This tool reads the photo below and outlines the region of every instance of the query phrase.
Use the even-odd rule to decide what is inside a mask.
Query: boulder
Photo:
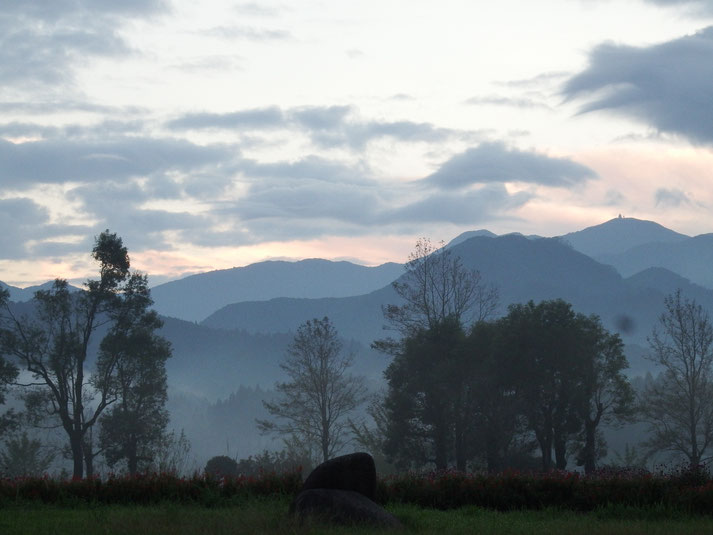
[[[334,489],[357,492],[373,501],[376,495],[376,472],[374,460],[368,453],[358,452],[333,458],[317,466],[309,475],[302,486],[302,490],[315,489]]]
[[[335,489],[315,488],[301,491],[291,506],[291,512],[296,515],[301,523],[310,518],[342,525],[366,525],[379,528],[399,529],[403,527],[398,519],[368,498],[356,491]]]

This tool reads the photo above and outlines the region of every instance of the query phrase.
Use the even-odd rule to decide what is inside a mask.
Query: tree
[[[36,439],[30,439],[25,431],[21,436],[6,440],[4,452],[0,452],[0,472],[5,477],[20,477],[39,476],[47,472],[55,456],[53,451],[43,446],[42,442]]]
[[[3,351],[0,346],[0,405],[3,405],[10,385],[15,381],[18,375],[18,368],[2,356]],[[9,410],[0,415],[0,436],[3,436],[17,425],[17,420],[16,415],[13,410]],[[7,290],[0,288],[0,307],[8,307],[9,293]]]
[[[208,460],[204,469],[204,473],[220,478],[223,477],[235,477],[239,475],[238,464],[236,460],[230,457],[223,455],[219,456],[215,456]]]
[[[580,322],[580,340],[586,356],[583,379],[582,383],[585,403],[581,405],[581,417],[583,424],[583,438],[578,456],[578,464],[583,465],[586,474],[592,473],[596,467],[596,460],[605,455],[605,442],[598,432],[600,424],[619,424],[632,418],[634,407],[634,391],[622,371],[629,366],[623,351],[623,343],[618,334],[611,334],[604,329],[596,315]]]
[[[195,464],[195,459],[192,460],[190,455],[191,449],[191,445],[183,429],[178,435],[175,430],[165,433],[163,433],[159,441],[150,469],[155,472],[172,474],[177,476],[182,475],[188,472],[190,468],[189,463]]]
[[[575,313],[570,304],[558,299],[537,304],[532,302],[510,306],[508,315],[503,318],[505,353],[515,361],[510,364],[515,385],[522,400],[522,409],[541,449],[543,470],[552,469],[554,452],[554,464],[559,469],[566,468],[568,444],[574,436],[583,430],[582,462],[588,471],[593,470],[596,457],[597,428],[604,421],[610,422],[624,416],[631,406],[633,392],[621,371],[628,367],[618,335],[611,335],[602,327],[599,318]]]
[[[485,464],[489,472],[500,472],[508,467],[522,466],[522,461],[529,458],[529,454],[534,447],[531,439],[525,438],[526,424],[524,420],[522,402],[516,382],[517,370],[513,368],[516,362],[514,358],[504,350],[502,340],[507,337],[506,327],[503,321],[481,322],[473,326],[466,339],[467,368],[462,374],[469,379],[468,389],[470,394],[469,417],[472,422],[469,457],[480,457]]]
[[[404,304],[390,304],[384,307],[383,312],[388,323],[404,337],[411,335],[420,330],[432,328],[449,318],[463,326],[485,320],[495,311],[498,301],[498,291],[492,286],[484,285],[479,271],[468,269],[464,266],[461,259],[441,244],[441,248],[435,248],[427,238],[420,238],[406,263],[404,276],[391,284]],[[393,347],[393,341],[383,340],[375,343],[376,347],[387,352]]]
[[[136,303],[128,296],[147,289],[145,277],[129,271],[130,265],[128,253],[120,238],[107,230],[96,238],[91,257],[99,264],[99,279],[86,281],[84,291],[71,293],[66,280],[57,279],[50,290],[36,292],[33,301],[34,310],[31,315],[17,317],[8,305],[4,304],[3,327],[0,331],[3,353],[13,358],[34,377],[34,381],[23,386],[41,389],[33,400],[45,402],[32,405],[35,410],[43,410],[52,417],[57,417],[68,438],[72,456],[74,477],[83,477],[85,436],[105,410],[117,399],[114,376],[120,354],[98,360],[93,375],[87,370],[90,344],[98,330],[138,319],[134,316]]]
[[[684,455],[692,467],[710,459],[710,449],[713,438],[713,330],[708,313],[694,301],[683,298],[679,290],[665,298],[665,310],[660,316],[658,326],[654,328],[648,340],[651,348],[650,360],[662,367],[663,371],[657,380],[646,386],[640,401],[640,413],[648,424],[651,437],[647,445],[652,453],[667,451]]]
[[[109,378],[116,392],[117,402],[105,412],[100,419],[99,444],[109,467],[113,468],[120,462],[125,462],[129,473],[134,474],[149,467],[168,425],[169,416],[165,406],[167,399],[167,382],[165,362],[172,355],[169,342],[154,333],[162,324],[155,311],[148,311],[147,307],[151,302],[146,285],[141,285],[125,293],[125,300],[133,302],[134,314],[117,324],[101,343],[99,358],[100,367],[104,367],[107,362],[115,362],[115,373]]]
[[[455,318],[449,318],[429,328],[422,328],[402,340],[402,348],[384,373],[388,383],[388,391],[385,402],[388,420],[384,453],[400,468],[432,462],[437,469],[446,469],[454,453],[458,459],[465,459],[463,435],[466,431],[460,418],[467,394],[460,379],[466,377],[461,367],[462,355],[463,330]],[[463,465],[459,462],[459,468],[464,469]]]
[[[335,329],[328,318],[308,320],[300,326],[288,350],[287,359],[280,365],[291,381],[275,384],[279,399],[275,403],[263,402],[264,406],[277,421],[257,420],[258,428],[264,433],[273,433],[284,436],[293,436],[318,448],[324,461],[331,457],[344,444],[344,432],[347,426],[347,415],[365,401],[366,390],[363,379],[347,374],[353,358],[341,356],[342,344]]]
[[[389,456],[400,466],[431,461],[438,468],[445,468],[454,456],[458,468],[464,470],[473,429],[471,377],[465,372],[472,369],[461,348],[466,329],[488,318],[495,310],[498,298],[496,289],[484,284],[479,273],[464,266],[461,259],[446,247],[436,248],[426,238],[417,240],[415,249],[409,257],[404,276],[392,285],[402,304],[388,304],[382,311],[391,328],[400,333],[401,340],[388,339],[376,341],[373,347],[395,357],[385,373],[389,386],[386,402],[388,420],[386,445]]]

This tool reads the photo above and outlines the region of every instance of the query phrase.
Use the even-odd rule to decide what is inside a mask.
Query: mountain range
[[[344,261],[335,262],[319,259],[308,259],[296,262],[274,261],[261,262],[244,267],[213,271],[194,275],[152,287],[152,296],[155,302],[155,309],[161,314],[191,321],[200,321],[224,306],[241,301],[259,301],[282,297],[307,298],[340,297],[359,295],[387,285],[403,273],[403,265],[389,262],[372,268]]]
[[[175,355],[168,363],[169,382],[180,390],[217,399],[234,391],[240,384],[268,387],[283,377],[279,364],[296,328],[307,319],[328,315],[354,355],[354,371],[378,381],[389,359],[369,349],[374,340],[391,334],[384,330],[382,306],[399,301],[390,283],[404,273],[403,265],[393,263],[375,267],[315,259],[298,262],[263,262],[242,268],[208,272],[153,287],[155,307],[164,317],[163,335],[171,341]],[[566,299],[579,312],[599,315],[606,328],[620,333],[625,342],[633,376],[643,374],[651,367],[642,357],[646,352],[646,339],[662,311],[664,297],[676,289],[713,312],[713,278],[703,269],[713,261],[713,235],[685,236],[652,222],[628,218],[617,218],[602,224],[555,238],[544,238],[514,234],[499,236],[484,230],[464,233],[447,244],[466,267],[478,270],[486,283],[496,286],[500,297],[499,313],[506,313],[508,304],[558,298]],[[13,301],[25,300],[32,289],[9,288]]]

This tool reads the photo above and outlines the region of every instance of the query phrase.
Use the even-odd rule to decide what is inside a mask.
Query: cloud
[[[611,44],[604,44],[597,47],[590,53],[590,64],[587,69],[568,80],[564,85],[563,94],[569,99],[589,97],[593,99],[581,107],[582,113],[603,110],[634,118],[662,132],[680,135],[696,143],[709,144],[713,143],[713,82],[713,27],[709,27],[697,33],[650,47],[635,47]]]
[[[87,125],[72,124],[63,126],[52,126],[36,123],[14,121],[9,123],[0,124],[0,138],[38,138],[42,139],[55,138],[105,138],[111,138],[123,134],[136,134],[144,128],[144,123],[140,120],[104,120],[95,124]]]
[[[460,224],[476,224],[501,215],[504,212],[521,207],[532,198],[531,194],[520,192],[511,195],[502,184],[489,184],[479,189],[462,193],[436,193],[428,196],[424,199],[394,210],[384,215],[386,221],[395,222],[449,223]]]
[[[292,162],[283,161],[273,162],[260,162],[244,159],[235,168],[249,179],[264,178],[289,179],[295,180],[310,179],[333,183],[337,182],[344,183],[366,184],[369,170],[362,165],[347,165],[337,161],[325,159],[318,156],[310,155],[300,160]]]
[[[486,96],[484,97],[473,97],[465,101],[465,104],[470,105],[489,105],[506,106],[524,109],[542,109],[551,110],[552,108],[545,103],[531,98],[516,98],[496,96]]]
[[[439,169],[424,180],[425,184],[445,190],[463,189],[476,184],[523,182],[555,187],[570,187],[597,176],[593,170],[566,158],[557,158],[538,153],[507,148],[502,142],[488,142],[456,155],[441,165]]]
[[[193,113],[184,115],[176,119],[170,121],[165,125],[170,129],[234,129],[238,130],[261,129],[269,129],[283,127],[285,123],[285,117],[281,109],[273,105],[272,107],[251,109],[228,113]]]
[[[5,2],[0,13],[0,83],[5,85],[22,84],[21,88],[26,91],[28,86],[42,88],[45,92],[50,84],[61,85],[72,81],[74,64],[96,56],[115,56],[129,53],[131,48],[121,35],[120,30],[125,20],[135,17],[147,17],[167,10],[167,4],[159,0],[132,0],[117,2],[106,0],[47,0],[28,2]]]
[[[292,34],[285,30],[266,29],[248,26],[219,26],[200,32],[201,34],[214,37],[233,40],[238,39],[252,41],[284,41],[293,39]]]
[[[424,191],[422,187],[413,183],[400,183],[384,184],[363,176],[356,180],[329,180],[327,170],[340,167],[336,163],[311,157],[303,168],[303,162],[277,164],[257,164],[255,171],[249,173],[250,188],[239,200],[217,207],[212,211],[222,223],[247,232],[253,239],[274,240],[306,239],[327,235],[358,235],[378,228],[390,232],[412,231],[414,224],[425,223],[475,224],[491,217],[501,217],[509,211],[519,208],[532,198],[532,194],[521,192],[512,194],[501,184],[491,184],[466,192]],[[235,232],[226,231],[206,238],[211,240],[237,239]],[[346,166],[340,170],[346,176],[359,176],[358,172],[349,173]]]
[[[246,2],[234,6],[235,11],[243,15],[263,17],[273,17],[279,15],[279,10],[254,2]]]
[[[313,143],[323,148],[348,147],[355,150],[363,149],[373,139],[390,138],[406,142],[441,142],[453,137],[464,136],[468,133],[443,128],[439,128],[429,123],[420,123],[409,121],[364,121],[355,117],[356,111],[352,106],[308,106],[292,108],[285,110],[275,107],[250,109],[226,113],[197,113],[187,114],[167,122],[165,126],[171,130],[225,129],[238,131],[283,129],[303,132],[309,136]]]
[[[711,4],[710,0],[645,0],[646,2],[665,7],[679,7],[688,9],[693,14],[713,14],[713,4]]]
[[[660,188],[656,190],[654,197],[655,199],[655,205],[658,207],[678,207],[678,206],[690,204],[691,202],[687,194],[681,190],[676,188]]]
[[[63,236],[72,235],[83,235],[89,231],[89,227],[78,225],[60,225],[51,223],[48,210],[28,198],[9,198],[0,200],[0,227],[2,231],[0,235],[0,260],[30,258],[46,248],[46,244],[52,244],[56,251],[62,247],[62,243],[55,241]]]
[[[156,192],[156,188],[143,185],[137,181],[120,182],[104,181],[100,183],[82,185],[69,191],[68,198],[81,203],[83,213],[96,221],[94,227],[97,232],[107,228],[117,232],[124,238],[131,241],[138,250],[149,249],[161,250],[169,248],[165,233],[209,228],[217,222],[205,215],[191,213],[187,211],[174,211],[145,207],[145,202],[158,199],[162,195]]]
[[[68,181],[93,182],[150,175],[174,170],[189,171],[230,161],[236,154],[236,149],[220,145],[199,146],[183,140],[133,137],[120,137],[109,141],[54,140],[14,143],[0,140],[0,174],[3,178],[3,187],[21,189],[28,188],[37,183],[60,183]]]

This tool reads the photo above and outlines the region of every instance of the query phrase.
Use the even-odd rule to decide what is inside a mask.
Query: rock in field
[[[380,506],[358,492],[346,490],[316,488],[302,491],[293,502],[292,509],[301,522],[309,518],[313,518],[342,525],[353,525],[358,524],[381,528],[401,528],[402,526],[399,520]]]
[[[312,471],[303,484],[302,490],[322,488],[346,490],[358,492],[371,500],[375,500],[376,490],[376,472],[374,460],[368,453],[359,452],[333,458],[319,465]]]

